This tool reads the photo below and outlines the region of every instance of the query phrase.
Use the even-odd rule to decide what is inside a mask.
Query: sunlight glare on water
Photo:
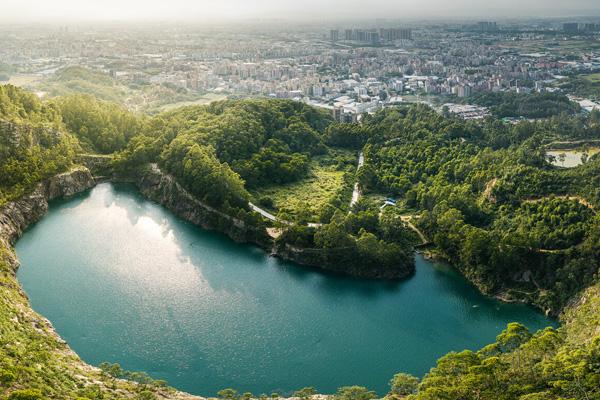
[[[361,384],[384,394],[392,374],[403,371],[421,376],[434,366],[436,359],[451,350],[476,349],[492,341],[508,322],[518,321],[535,330],[554,323],[524,305],[504,304],[481,295],[452,268],[417,257],[417,274],[401,282],[364,281],[328,274],[272,258],[259,248],[235,243],[219,233],[205,231],[178,219],[165,209],[142,198],[133,187],[103,183],[84,195],[53,203],[47,216],[25,233],[15,246],[22,265],[17,274],[35,310],[51,320],[58,332],[85,361],[96,365],[104,361],[120,363],[125,369],[145,372],[182,390],[210,396],[226,386],[256,393],[287,392],[311,385],[328,394],[341,385]]]

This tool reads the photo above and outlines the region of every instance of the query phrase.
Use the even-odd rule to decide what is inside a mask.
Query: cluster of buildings
[[[600,23],[585,23],[569,22],[563,24],[563,31],[568,34],[589,33],[600,32]]]
[[[335,43],[339,41],[352,42],[367,43],[375,45],[382,43],[393,43],[399,41],[412,40],[412,29],[408,28],[381,28],[379,29],[347,29],[343,30],[343,37],[340,30],[336,29],[330,30],[330,41]]]
[[[600,111],[600,102],[590,100],[570,95],[569,97],[571,101],[578,103],[583,110],[587,112],[591,112],[594,110]]]
[[[481,21],[477,23],[477,24],[473,26],[474,30],[481,32],[496,32],[498,31],[498,27],[497,22],[493,21]]]
[[[487,21],[468,25],[441,23],[437,25],[401,27],[389,25],[371,29],[356,28],[339,30],[327,28],[278,26],[268,27],[246,27],[203,30],[192,26],[178,26],[123,28],[108,27],[32,28],[0,28],[0,59],[23,74],[50,77],[63,66],[78,65],[105,72],[121,84],[133,88],[165,85],[198,96],[209,93],[239,96],[263,96],[294,99],[325,107],[340,121],[357,121],[363,113],[400,103],[421,102],[451,103],[448,107],[451,111],[467,118],[482,118],[487,110],[452,105],[477,93],[506,91],[527,92],[548,90],[562,76],[583,71],[600,70],[600,51],[592,48],[568,58],[557,48],[571,40],[571,36],[558,37],[567,27],[555,21],[539,26],[519,25],[501,26],[495,22]],[[577,30],[595,31],[600,24],[590,21],[577,23]],[[531,54],[529,47],[541,48],[546,43],[546,50]],[[600,40],[599,32],[587,37]]]
[[[448,112],[456,115],[466,120],[471,119],[484,119],[490,115],[489,109],[486,107],[474,105],[462,104],[447,103],[443,105],[442,109]]]

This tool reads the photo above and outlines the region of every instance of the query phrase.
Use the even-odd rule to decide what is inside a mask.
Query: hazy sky
[[[478,17],[525,16],[551,16],[600,15],[600,0],[0,0],[0,21],[22,21],[109,20],[180,20],[203,19],[234,19],[264,17],[270,18],[305,19],[337,19],[367,17],[384,17],[391,18],[414,17]]]

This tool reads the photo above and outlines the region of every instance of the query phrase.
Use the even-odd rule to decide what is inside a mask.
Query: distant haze
[[[0,0],[0,21],[5,22],[127,21],[132,20],[142,21],[159,20],[163,21],[188,20],[222,21],[255,18],[279,18],[293,20],[328,20],[358,18],[375,18],[382,17],[394,19],[407,18],[474,17],[488,18],[530,16],[534,17],[557,16],[600,15],[600,0],[446,0],[261,0]]]

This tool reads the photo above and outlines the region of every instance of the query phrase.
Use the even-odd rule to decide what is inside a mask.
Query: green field
[[[344,171],[340,170],[334,165],[328,165],[330,157],[319,157],[312,161],[310,171],[307,177],[291,184],[272,186],[261,188],[252,192],[257,202],[262,198],[267,197],[271,199],[273,204],[269,211],[285,214],[284,218],[293,220],[304,219],[310,222],[318,222],[318,216],[325,205],[344,188]],[[348,196],[348,204],[350,201],[350,196]]]
[[[164,106],[159,107],[158,111],[166,111],[181,107],[187,106],[198,105],[203,105],[208,104],[215,101],[225,100],[228,96],[224,94],[208,93],[203,95],[198,99],[190,101],[184,101],[167,104],[163,105]]]
[[[32,87],[41,82],[42,78],[41,76],[34,74],[16,74],[10,76],[8,83],[16,86],[25,87]]]
[[[584,77],[585,79],[593,83],[600,83],[600,73],[594,73],[596,74],[584,75]]]
[[[499,47],[503,48],[518,49],[519,52],[526,53],[537,53],[535,52],[554,54],[552,55],[566,56],[570,55],[579,56],[583,52],[588,52],[599,48],[600,44],[585,40],[568,40],[564,41],[548,39],[542,40],[502,41],[498,43]]]

